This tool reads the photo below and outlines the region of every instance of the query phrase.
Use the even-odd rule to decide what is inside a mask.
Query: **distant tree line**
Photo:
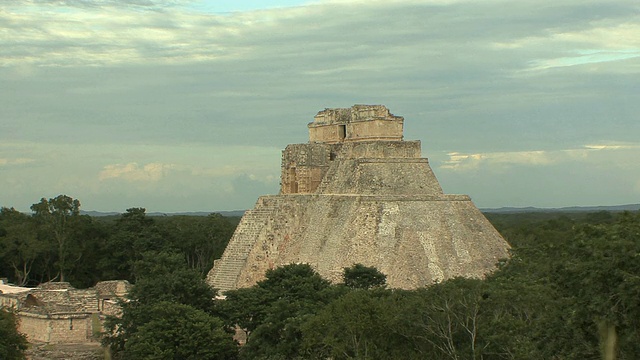
[[[79,288],[89,287],[102,280],[124,279],[133,282],[137,281],[139,270],[136,264],[149,252],[167,252],[181,256],[188,266],[203,276],[211,269],[214,260],[221,256],[237,224],[237,219],[230,219],[217,214],[206,216],[180,216],[148,217],[144,208],[131,208],[119,216],[109,217],[92,217],[80,214],[80,201],[65,195],[60,195],[49,199],[44,198],[31,206],[32,214],[24,214],[12,208],[4,207],[0,208],[0,275],[8,278],[10,282],[22,286],[34,286],[46,281],[67,281]]]

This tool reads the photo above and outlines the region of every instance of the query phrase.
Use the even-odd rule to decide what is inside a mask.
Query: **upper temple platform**
[[[372,141],[401,141],[403,138],[403,117],[393,115],[384,105],[355,105],[350,108],[328,108],[319,112],[314,118],[314,121],[308,124],[309,132],[309,141],[312,143],[322,143],[333,144],[343,142]]]
[[[328,108],[317,113],[313,122],[308,124],[310,139],[309,143],[288,145],[283,152],[281,172],[281,194],[342,193],[414,194],[419,193],[442,194],[442,190],[428,165],[427,159],[420,159],[420,141],[403,141],[403,117],[393,115],[384,105],[355,105],[349,108]],[[384,164],[372,163],[371,159],[383,159]],[[417,172],[416,177],[406,176],[410,172]],[[407,183],[410,178],[413,185]]]

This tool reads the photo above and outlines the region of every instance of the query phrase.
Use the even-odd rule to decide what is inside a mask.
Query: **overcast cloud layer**
[[[41,198],[65,194],[79,199],[86,210],[121,211],[137,205],[152,211],[207,211],[251,208],[259,195],[279,191],[280,150],[288,144],[308,141],[307,125],[322,108],[384,103],[394,114],[405,117],[405,139],[419,139],[446,193],[468,193],[479,207],[606,205],[640,203],[640,4],[637,0],[481,1],[344,0],[315,2],[287,8],[296,1],[271,2],[268,9],[217,13],[213,2],[134,0],[16,0],[0,3],[0,205],[26,210]]]

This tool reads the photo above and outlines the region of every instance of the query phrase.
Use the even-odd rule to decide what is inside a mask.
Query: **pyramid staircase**
[[[221,259],[214,261],[214,267],[215,271],[211,271],[207,280],[214,288],[218,289],[221,293],[225,291],[235,289],[240,275],[244,267],[247,263],[247,259],[256,242],[256,240],[267,224],[273,221],[273,215],[281,205],[282,200],[277,197],[264,196],[259,199],[254,209],[246,211],[235,231]]]

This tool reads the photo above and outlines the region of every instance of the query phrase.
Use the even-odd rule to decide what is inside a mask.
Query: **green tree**
[[[514,245],[512,257],[501,270],[488,279],[488,306],[485,310],[494,317],[483,330],[492,353],[508,355],[525,359],[573,358],[635,359],[640,357],[638,323],[640,304],[640,266],[637,260],[640,253],[640,214],[623,213],[611,219],[602,215],[584,217],[583,221],[574,221],[565,217],[513,226],[506,232]],[[517,349],[524,349],[526,356]]]
[[[179,303],[162,301],[141,307],[139,311],[148,312],[146,320],[138,324],[137,329],[127,340],[124,347],[125,359],[165,359],[169,360],[178,359],[192,360],[225,359],[234,359],[237,355],[237,346],[229,334],[224,331],[222,321],[201,310]]]
[[[355,264],[351,267],[343,269],[343,280],[345,285],[354,289],[369,289],[378,287],[382,288],[386,286],[386,275],[381,272],[374,267],[368,267],[361,264]]]
[[[109,236],[103,246],[103,252],[110,255],[101,259],[99,265],[100,272],[103,274],[104,279],[126,279],[133,283],[138,279],[138,272],[136,266],[143,257],[143,253],[151,251],[153,252],[170,251],[165,237],[163,237],[154,220],[146,216],[146,209],[142,208],[129,208],[116,221],[112,228]]]
[[[67,279],[72,285],[78,288],[85,288],[93,286],[97,282],[103,280],[107,280],[100,271],[99,264],[101,260],[110,256],[110,254],[103,251],[104,244],[108,235],[108,230],[103,223],[88,215],[81,215],[75,219],[71,234],[73,242],[75,257],[78,260],[74,262],[67,273]]]
[[[290,264],[266,272],[264,279],[251,288],[230,291],[225,294],[227,298],[219,304],[221,313],[226,314],[227,323],[232,326],[236,325],[241,326],[248,336],[247,343],[241,348],[241,356],[248,359],[267,358],[279,358],[288,359],[300,356],[302,333],[300,327],[306,317],[313,314],[330,301],[334,293],[328,281],[319,276],[309,264]]]
[[[243,331],[246,339],[249,340],[253,332],[258,326],[265,322],[265,320],[273,303],[273,298],[266,290],[256,286],[248,288],[241,288],[225,292],[225,299],[220,301],[216,301],[217,314],[224,318],[229,329],[238,328]]]
[[[394,333],[406,339],[411,344],[407,347],[413,350],[421,358],[454,359],[480,359],[483,355],[483,342],[479,334],[483,301],[482,292],[483,282],[477,279],[455,278],[425,288],[405,293],[396,306],[398,312],[397,319],[390,327]]]
[[[3,207],[0,211],[0,247],[0,258],[5,265],[9,265],[13,273],[11,281],[19,286],[23,286],[29,283],[31,278],[30,276],[35,263],[39,260],[43,258],[48,249],[47,244],[38,238],[37,228],[35,223],[32,218],[12,208]]]
[[[523,359],[538,360],[553,359],[556,354],[566,354],[567,345],[577,347],[576,344],[581,344],[582,340],[567,330],[569,310],[567,303],[560,295],[554,286],[539,279],[522,268],[522,272],[515,273],[514,269],[504,269],[486,280],[483,285],[481,312],[478,335],[482,342],[482,353],[485,358],[494,359]],[[563,358],[581,358],[577,353]]]
[[[207,274],[212,267],[214,260],[220,258],[236,227],[228,219],[216,212],[205,217],[199,216],[173,216],[161,219],[157,222],[164,235],[172,245],[172,247],[184,254],[188,266],[199,271],[203,276]]]
[[[24,351],[27,349],[27,342],[25,336],[17,331],[17,317],[12,313],[0,308],[0,359],[7,360],[20,360],[25,359]]]
[[[405,292],[394,293],[388,290],[377,289],[369,291],[351,291],[335,299],[316,314],[307,318],[301,327],[303,338],[303,358],[326,359],[389,359],[400,358],[405,359],[420,358],[416,352],[411,348],[411,344],[406,338],[395,331],[396,321],[400,315],[398,306],[404,298],[398,294]]]
[[[59,276],[59,281],[66,281],[66,274],[73,262],[78,261],[81,255],[77,254],[75,247],[70,244],[72,240],[71,235],[73,225],[75,220],[79,217],[80,205],[80,201],[65,195],[58,195],[57,197],[48,199],[42,198],[39,203],[33,204],[31,208],[34,218],[38,221],[45,233],[45,236],[51,235],[56,245],[57,253],[57,268]]]
[[[148,358],[153,359],[192,359],[233,358],[237,351],[230,333],[224,331],[223,322],[213,315],[215,293],[205,282],[197,271],[187,267],[181,255],[163,252],[149,252],[142,253],[142,259],[137,262],[138,280],[129,294],[129,301],[122,303],[122,316],[109,318],[105,325],[107,331],[103,340],[104,344],[109,346],[115,358],[128,359]]]
[[[162,301],[185,304],[209,313],[213,312],[213,299],[216,293],[204,280],[197,270],[187,267],[183,259],[179,254],[163,252],[145,252],[136,264],[139,278],[130,293],[130,297],[141,303],[147,304]]]
[[[640,293],[640,214],[623,213],[616,222],[610,224],[588,225],[579,228],[573,240],[567,243],[566,256],[552,275],[552,279],[558,284],[559,288],[566,290],[563,295],[574,302],[574,313],[581,319],[589,322],[583,328],[597,339],[604,359],[631,359],[640,358]]]

